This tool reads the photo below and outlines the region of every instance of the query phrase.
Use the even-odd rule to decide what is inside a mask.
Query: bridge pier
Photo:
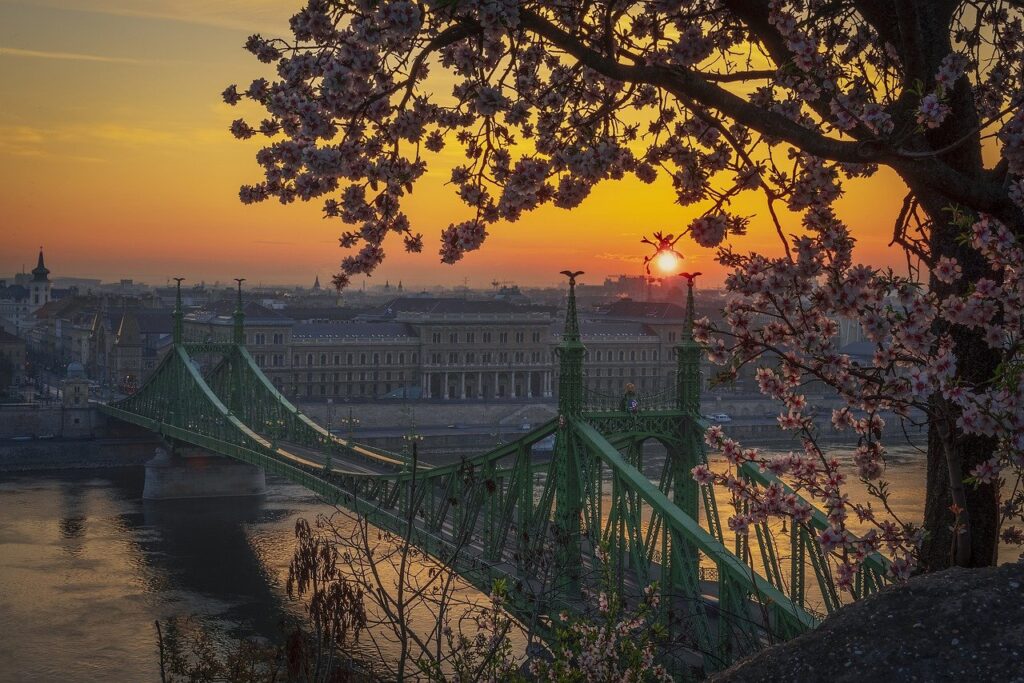
[[[147,462],[143,498],[149,500],[246,496],[263,495],[266,490],[265,475],[263,469],[224,457],[211,454],[198,448],[178,447],[170,450],[158,448],[153,458]]]

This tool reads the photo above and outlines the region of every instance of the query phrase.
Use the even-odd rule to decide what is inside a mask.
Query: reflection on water
[[[142,502],[142,469],[127,469],[0,475],[0,681],[51,680],[154,680],[158,674],[153,620],[194,614],[210,628],[238,636],[253,634],[276,638],[282,618],[297,608],[286,601],[281,584],[291,555],[294,520],[299,516],[312,517],[325,510],[305,489],[278,481],[264,498]]]
[[[242,636],[254,634],[277,639],[282,618],[301,609],[284,596],[283,584],[293,547],[295,519],[330,511],[302,487],[268,477],[268,495],[258,498],[142,502],[143,471],[141,467],[0,475],[0,682],[35,680],[155,680],[159,676],[153,620],[192,615],[213,632]],[[920,521],[923,510],[924,459],[910,450],[893,453],[886,476],[891,483],[893,509],[906,520]],[[656,481],[664,455],[654,450],[645,457],[645,471]],[[386,644],[382,653],[354,653],[363,660],[392,654]],[[865,494],[851,484],[852,499],[863,500]]]

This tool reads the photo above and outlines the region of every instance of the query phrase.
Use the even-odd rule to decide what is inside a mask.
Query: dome
[[[71,362],[67,367],[67,373],[66,375],[67,379],[78,379],[86,377],[86,373],[82,364],[78,362]]]

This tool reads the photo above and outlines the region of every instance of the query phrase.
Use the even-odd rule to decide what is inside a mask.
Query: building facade
[[[300,400],[360,401],[378,399],[545,401],[556,396],[558,364],[554,351],[561,337],[563,314],[555,307],[531,306],[505,301],[433,297],[398,297],[379,308],[352,315],[272,310],[252,301],[244,305],[246,345],[257,363],[282,394]],[[668,304],[619,304],[587,315],[582,322],[583,340],[587,347],[587,388],[603,394],[619,394],[631,383],[641,392],[654,392],[674,385],[674,350],[683,326],[683,309]],[[185,315],[184,338],[194,341],[226,341],[232,337],[234,304],[225,303]]]

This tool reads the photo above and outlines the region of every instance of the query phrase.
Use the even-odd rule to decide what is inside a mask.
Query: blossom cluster
[[[934,420],[955,426],[959,433],[993,438],[992,458],[976,464],[970,472],[974,484],[998,486],[1004,474],[1016,480],[1024,469],[1024,250],[1015,234],[989,215],[963,221],[964,242],[985,260],[990,277],[978,278],[970,288],[957,288],[963,268],[954,256],[937,258],[931,272],[937,286],[929,289],[913,279],[852,263],[853,238],[827,207],[816,206],[804,215],[808,234],[797,240],[796,259],[771,259],[722,252],[736,266],[727,283],[733,295],[725,309],[727,327],[716,331],[707,320],[697,321],[697,336],[708,347],[710,357],[736,371],[744,365],[773,361],[778,365],[759,365],[755,371],[760,391],[785,406],[778,418],[779,427],[802,434],[805,452],[768,458],[725,437],[720,426],[710,429],[706,438],[734,468],[729,474],[714,474],[703,464],[692,472],[698,483],[723,485],[746,510],[729,518],[730,528],[743,534],[751,524],[775,515],[806,523],[806,513],[774,487],[753,487],[738,474],[739,467],[748,462],[789,481],[823,508],[831,526],[818,536],[822,549],[835,555],[840,565],[841,583],[847,584],[867,553],[882,548],[900,560],[896,566],[909,571],[922,538],[920,528],[898,525],[866,505],[852,505],[841,490],[845,475],[817,444],[815,423],[805,414],[807,402],[800,387],[812,379],[834,388],[845,403],[831,415],[834,430],[853,430],[858,443],[854,459],[858,478],[876,485],[884,474],[885,449],[881,438],[886,419]],[[975,332],[999,361],[995,378],[971,385],[958,372],[957,334]],[[843,318],[862,330],[876,350],[869,363],[856,362],[839,349],[839,325]],[[850,513],[874,526],[868,535],[856,538],[845,524]],[[1009,500],[1006,517],[1020,517],[1020,500]],[[948,402],[938,407],[930,398],[940,395]]]

